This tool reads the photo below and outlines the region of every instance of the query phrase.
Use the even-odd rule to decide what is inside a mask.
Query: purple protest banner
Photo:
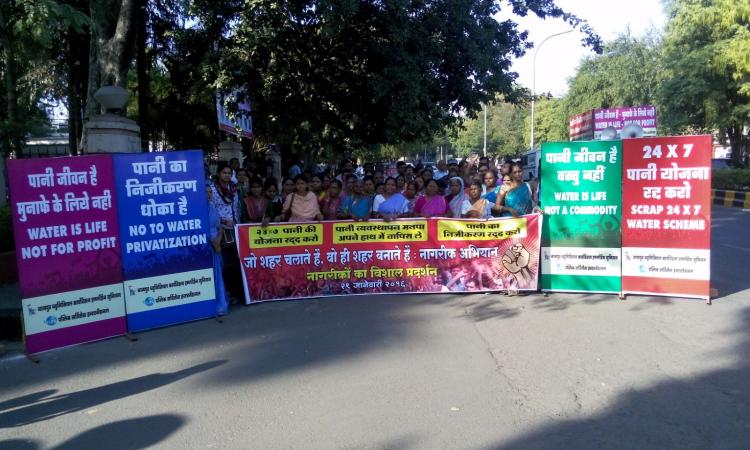
[[[599,140],[603,131],[609,127],[613,128],[619,132],[627,125],[632,123],[640,126],[643,130],[643,136],[655,136],[657,129],[657,117],[655,105],[642,105],[640,106],[599,109],[593,110],[593,140]]]
[[[126,326],[120,257],[120,242],[116,208],[112,157],[107,155],[94,156],[9,160],[8,166],[14,233],[16,245],[27,352],[31,353],[124,334]]]

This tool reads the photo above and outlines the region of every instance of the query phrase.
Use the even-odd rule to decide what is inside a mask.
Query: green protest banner
[[[541,187],[541,203],[545,215],[541,247],[542,267],[541,287],[543,291],[592,292],[619,293],[621,288],[621,257],[622,141],[585,141],[581,142],[551,142],[542,144],[541,166],[542,170]]]

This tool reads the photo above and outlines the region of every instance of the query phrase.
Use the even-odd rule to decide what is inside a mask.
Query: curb
[[[730,190],[726,190],[712,189],[712,204],[728,207],[732,207],[750,209],[750,192],[745,192]]]

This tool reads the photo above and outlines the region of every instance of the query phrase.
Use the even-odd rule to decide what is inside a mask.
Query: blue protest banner
[[[215,297],[212,252],[209,241],[207,196],[204,184],[204,164],[201,150],[114,155],[115,177],[117,193],[128,331],[139,331],[213,316],[215,312]]]

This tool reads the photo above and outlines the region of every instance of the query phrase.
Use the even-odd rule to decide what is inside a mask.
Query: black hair
[[[340,180],[334,178],[330,183],[329,186],[334,184],[338,185],[339,189],[341,189],[343,185],[342,184]]]
[[[293,180],[295,184],[296,185],[298,181],[302,180],[303,181],[306,183],[308,182],[304,175],[302,174],[295,176]]]

